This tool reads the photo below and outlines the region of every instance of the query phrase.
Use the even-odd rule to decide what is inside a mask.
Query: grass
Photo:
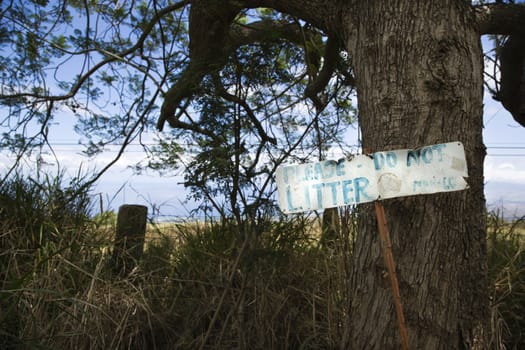
[[[525,348],[525,237],[524,233],[525,217],[510,222],[504,221],[498,212],[489,216],[488,235],[488,262],[491,298],[492,342],[494,349],[518,349]]]
[[[0,349],[224,349],[239,348],[262,349],[317,349],[338,348],[348,321],[350,253],[355,219],[347,212],[341,212],[342,224],[331,241],[320,244],[320,218],[298,217],[286,221],[262,220],[241,226],[228,221],[200,223],[149,224],[144,257],[127,276],[114,275],[111,256],[115,221],[115,215],[107,212],[92,219],[88,214],[90,205],[87,193],[75,193],[76,184],[63,185],[63,180],[47,179],[43,184],[23,178],[15,178],[13,183],[2,184],[0,208]],[[523,312],[525,308],[524,273],[524,219],[506,223],[497,213],[489,216],[488,255],[492,311],[492,349],[521,349],[525,345]],[[57,193],[68,194],[62,198],[68,210],[54,202]]]
[[[261,237],[271,248],[262,244],[241,255],[237,253],[235,227],[220,226],[202,231],[186,232],[177,244],[170,234],[148,244],[143,260],[136,271],[124,278],[116,278],[111,275],[108,256],[100,245],[93,254],[94,247],[83,249],[79,254],[52,244],[39,247],[34,253],[35,258],[30,274],[11,276],[10,281],[4,280],[1,296],[2,348],[57,348],[110,349],[177,348],[183,349],[206,348],[232,348],[244,345],[262,349],[271,348],[313,348],[333,347],[341,331],[340,325],[344,317],[341,293],[343,280],[333,272],[333,266],[320,257],[324,254],[312,246],[291,251],[288,245],[299,242],[284,242],[283,238]],[[16,253],[12,249],[11,262],[16,261]]]

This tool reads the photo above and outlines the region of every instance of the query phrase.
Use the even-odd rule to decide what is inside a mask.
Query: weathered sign
[[[468,187],[465,179],[468,175],[463,145],[459,142],[452,142],[423,147],[418,149],[387,151],[355,156],[351,159],[330,160],[305,164],[281,166],[276,172],[279,206],[284,213],[293,213],[361,203],[396,197],[462,190]]]

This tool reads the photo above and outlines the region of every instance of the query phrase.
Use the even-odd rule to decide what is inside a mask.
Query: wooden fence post
[[[143,254],[145,236],[147,219],[147,207],[142,205],[121,205],[118,212],[116,232],[113,255],[113,264],[115,272],[121,275],[126,275],[135,267]]]

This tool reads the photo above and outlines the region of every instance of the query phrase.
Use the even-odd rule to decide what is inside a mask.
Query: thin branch
[[[260,137],[263,142],[269,142],[276,146],[277,142],[275,138],[268,136],[268,135],[261,124],[253,111],[245,100],[235,95],[228,93],[220,81],[219,75],[214,75],[214,80],[219,96],[227,100],[228,101],[236,103],[244,109],[253,125],[255,126]]]
[[[0,98],[5,99],[16,99],[26,97],[31,97],[37,99],[52,101],[59,101],[66,100],[75,96],[85,82],[102,67],[108,64],[119,60],[123,61],[124,57],[134,52],[142,47],[144,42],[154,27],[161,19],[164,15],[181,8],[190,3],[190,0],[184,0],[171,5],[163,9],[159,10],[149,23],[146,26],[136,43],[131,47],[119,53],[113,54],[96,64],[83,75],[82,75],[68,93],[64,95],[54,96],[41,95],[32,93],[21,93],[9,95],[0,95]],[[108,54],[108,51],[103,53]]]

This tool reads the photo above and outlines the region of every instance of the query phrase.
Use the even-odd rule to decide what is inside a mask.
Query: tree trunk
[[[436,1],[416,1],[412,0],[378,1],[358,1],[346,24],[349,50],[353,55],[358,93],[358,101],[364,149],[375,151],[416,147],[444,142],[461,141],[465,146],[469,172],[469,189],[465,191],[394,199],[383,201],[390,230],[400,289],[411,349],[483,349],[487,347],[488,327],[488,303],[483,182],[483,164],[485,150],[482,139],[482,55],[481,44],[467,2],[460,0]],[[354,349],[399,349],[401,343],[390,284],[381,253],[376,217],[372,205],[362,205],[359,219],[360,228],[354,250],[350,336],[348,347]]]

